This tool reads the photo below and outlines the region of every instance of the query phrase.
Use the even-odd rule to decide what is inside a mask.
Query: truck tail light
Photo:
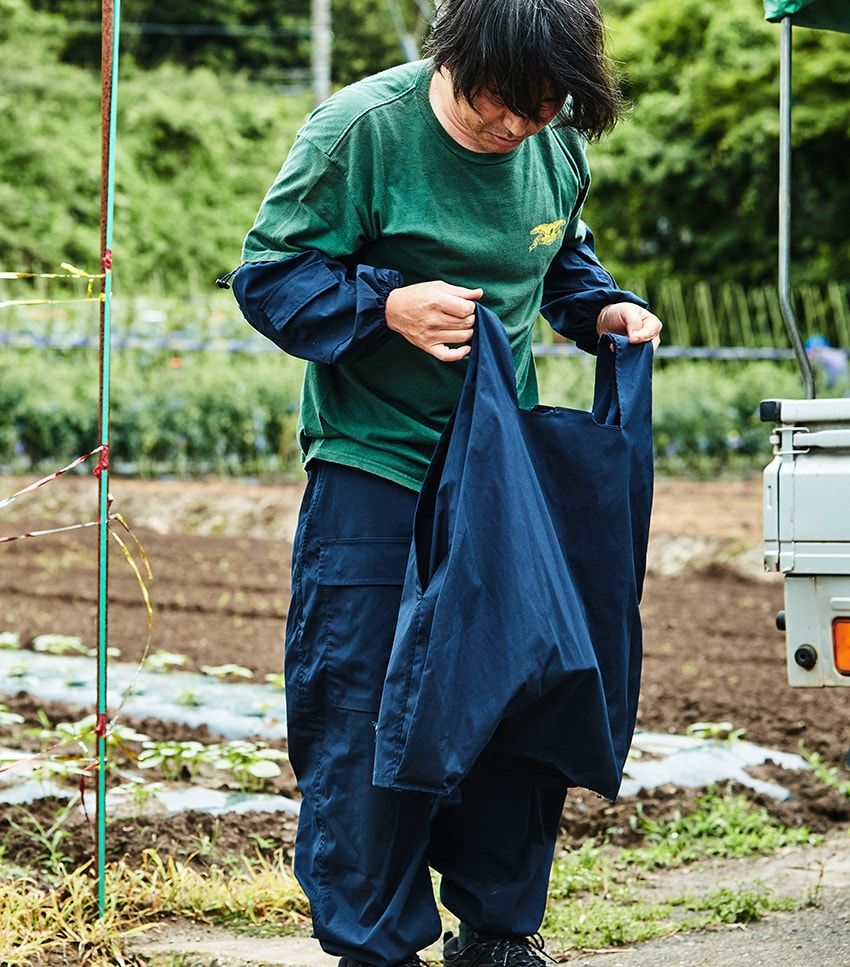
[[[832,627],[835,667],[841,674],[850,675],[850,618],[842,617],[834,620]]]

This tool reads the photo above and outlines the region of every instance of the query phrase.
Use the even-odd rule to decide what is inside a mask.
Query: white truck
[[[803,346],[792,303],[790,280],[791,196],[791,58],[793,25],[850,32],[850,4],[833,0],[764,0],[767,19],[781,23],[780,63],[779,288],[780,303],[788,334],[800,367],[806,400],[767,400],[761,403],[761,419],[776,424],[771,436],[775,456],[764,472],[764,557],[766,569],[784,574],[785,609],[777,615],[777,626],[785,632],[788,679],[791,686],[850,686],[850,398],[816,400],[813,372]]]
[[[850,398],[764,401],[761,405],[761,419],[777,424],[773,434],[774,458],[764,472],[764,533],[766,569],[784,574],[785,609],[777,617],[777,624],[786,634],[788,681],[793,686],[850,686]]]

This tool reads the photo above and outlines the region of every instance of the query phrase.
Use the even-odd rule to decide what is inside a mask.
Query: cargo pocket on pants
[[[336,708],[377,714],[394,635],[410,546],[410,539],[338,539],[321,542],[318,573],[318,581],[324,619],[322,634],[322,660],[328,705]]]

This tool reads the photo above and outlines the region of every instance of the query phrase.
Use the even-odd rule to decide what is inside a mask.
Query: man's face
[[[514,114],[496,97],[486,92],[474,96],[472,104],[462,97],[455,99],[455,122],[481,152],[504,153],[514,150],[527,138],[539,132],[559,113],[563,106],[563,102],[555,100],[544,101],[541,120],[537,121]]]

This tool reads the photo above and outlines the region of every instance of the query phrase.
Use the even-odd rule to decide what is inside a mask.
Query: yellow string
[[[104,301],[104,294],[76,299],[48,299],[26,300],[14,300],[0,301],[0,309],[15,306],[30,306],[43,305],[64,304],[96,301],[100,302]]]
[[[50,279],[71,278],[87,280],[95,280],[105,278],[104,274],[91,274],[67,262],[63,262],[59,266],[66,271],[63,273],[41,273],[19,272],[0,272],[0,279],[13,279],[36,278]]]
[[[94,297],[94,282],[105,278],[104,274],[91,274],[82,269],[67,262],[61,262],[60,267],[65,271],[62,273],[0,272],[0,279],[70,279],[83,280],[87,282],[86,299],[60,300],[12,300],[0,302],[0,307],[42,305],[86,301],[97,298],[102,302],[104,297],[102,293],[98,297]]]

